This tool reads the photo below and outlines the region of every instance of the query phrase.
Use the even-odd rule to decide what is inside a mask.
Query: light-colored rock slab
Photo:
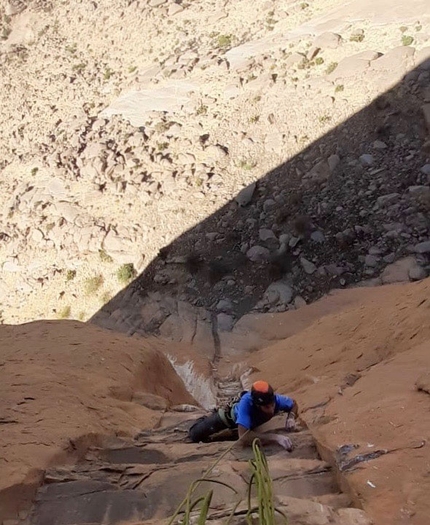
[[[102,112],[101,116],[110,116],[120,114],[134,126],[138,127],[144,125],[147,120],[149,113],[153,111],[174,112],[179,111],[186,106],[191,107],[192,103],[191,93],[198,91],[198,85],[185,81],[167,82],[163,87],[151,89],[146,89],[138,91],[131,91],[122,95]]]

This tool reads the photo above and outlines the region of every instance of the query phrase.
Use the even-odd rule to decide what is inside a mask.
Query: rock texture
[[[323,0],[273,6],[262,0],[255,3],[185,2],[160,1],[138,2],[84,0],[73,6],[36,1],[6,3],[0,10],[4,26],[0,44],[2,109],[0,149],[1,169],[0,295],[3,320],[14,323],[45,318],[89,319],[135,277],[143,272],[141,287],[145,295],[155,284],[213,311],[220,298],[232,300],[234,320],[255,306],[260,312],[294,308],[296,295],[308,302],[335,288],[378,277],[387,265],[414,252],[418,267],[409,278],[415,280],[429,274],[428,252],[421,250],[429,240],[429,162],[427,118],[430,46],[429,9],[423,0],[412,9],[404,0],[389,2],[350,2],[347,7]],[[198,260],[210,271],[210,288],[205,274],[192,277],[157,255],[171,248],[176,258]],[[270,284],[286,277],[293,294],[290,302],[262,299]],[[169,246],[178,237],[181,245]]]
[[[290,313],[278,314],[278,318],[262,317],[265,333],[282,329],[282,316],[285,322],[284,331],[290,329],[289,337],[273,344],[253,354],[247,362],[256,370],[248,377],[248,382],[262,376],[270,378],[281,392],[294,392],[300,401],[303,417],[316,439],[321,456],[342,471],[344,487],[349,487],[354,501],[365,509],[379,525],[388,522],[398,525],[407,521],[416,524],[425,524],[429,514],[427,466],[429,455],[428,381],[423,373],[429,366],[428,348],[430,333],[428,296],[430,283],[429,279],[420,283],[354,291],[362,298],[350,297],[351,303],[340,310],[325,311],[322,303],[319,318],[315,318],[312,324],[302,317],[306,328],[291,332]],[[299,317],[312,307],[305,307],[295,313]],[[253,329],[258,332],[258,323],[254,323]]]
[[[0,518],[4,525],[66,525],[164,520],[175,504],[164,493],[182,498],[184,486],[213,459],[214,447],[184,447],[185,424],[172,405],[187,411],[198,401],[207,410],[262,374],[279,389],[298,397],[304,420],[316,437],[319,456],[304,457],[314,446],[306,429],[297,436],[299,463],[289,462],[275,450],[273,469],[279,502],[295,523],[390,524],[428,525],[428,358],[430,243],[430,10],[427,0],[370,0],[294,2],[197,0],[112,0],[65,2],[8,0],[1,3],[0,76],[0,315],[2,344],[0,350],[1,456]],[[227,479],[245,478],[242,456],[222,465],[217,475]],[[343,488],[371,518],[334,495]],[[228,508],[213,508],[212,521],[218,525]],[[159,425],[162,431],[135,437],[137,431]],[[79,324],[88,320],[110,331]],[[27,507],[42,482],[32,511]],[[336,468],[341,487],[333,481]]]
[[[215,483],[205,482],[194,492],[197,498],[212,489],[213,495],[207,523],[220,524],[233,510],[234,505],[241,500],[234,513],[231,522],[238,525],[243,522],[243,514],[247,511],[246,490],[250,475],[249,462],[252,452],[235,447],[227,453],[231,443],[202,444],[198,445],[182,442],[191,422],[189,413],[166,413],[156,432],[142,433],[133,441],[118,439],[90,449],[79,466],[71,468],[51,468],[45,474],[43,488],[38,492],[37,501],[30,513],[28,522],[37,525],[64,524],[66,516],[73,512],[75,523],[86,523],[103,520],[107,523],[135,523],[137,517],[140,524],[168,523],[168,518],[175,512],[183,498],[184,489],[211,466],[219,453],[226,453],[225,460],[221,462],[209,477]],[[349,508],[348,496],[339,493],[331,466],[319,458],[308,432],[302,431],[294,435],[296,449],[290,456],[273,446],[267,449],[269,467],[273,477],[273,488],[276,507],[296,523],[304,525],[370,525],[371,521],[361,509]],[[279,418],[273,428],[278,432],[283,432],[284,422]],[[197,518],[199,510],[195,509],[191,519]],[[228,483],[231,489],[216,482]]]
[[[278,505],[303,525],[320,523],[365,524],[404,523],[406,515],[413,525],[424,525],[428,517],[428,410],[428,345],[430,326],[428,322],[428,296],[430,282],[347,290],[293,312],[253,315],[253,333],[267,339],[269,333],[281,339],[257,351],[242,347],[239,356],[225,354],[218,357],[219,401],[227,398],[259,376],[269,379],[279,392],[295,397],[299,401],[301,418],[297,433],[290,435],[297,448],[291,456],[274,448],[267,449]],[[165,341],[136,340],[70,321],[30,323],[21,327],[3,326],[2,331],[7,344],[2,346],[2,432],[0,445],[8,445],[1,496],[2,519],[30,525],[68,523],[72,507],[74,523],[101,523],[101,515],[109,523],[153,523],[169,515],[181,501],[186,486],[226,449],[226,444],[189,444],[185,438],[188,426],[202,413],[187,393],[163,354],[176,348]],[[248,475],[248,453],[235,447],[213,473],[242,490]],[[216,487],[212,520],[222,518],[232,500]],[[275,418],[266,427],[281,432],[285,421]],[[28,507],[37,490],[33,508]],[[187,361],[194,360],[190,348]]]
[[[73,321],[44,321],[17,326],[1,326],[2,346],[0,356],[0,415],[2,456],[0,460],[3,475],[0,484],[0,520],[7,520],[25,507],[36,489],[45,468],[52,464],[78,461],[88,446],[97,444],[108,435],[131,436],[143,429],[155,427],[162,414],[159,408],[195,402],[155,342],[138,342],[121,335],[112,336],[108,331]]]

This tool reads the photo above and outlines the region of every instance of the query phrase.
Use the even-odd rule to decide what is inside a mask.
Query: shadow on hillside
[[[159,309],[142,311],[142,306],[148,303],[148,294],[154,300],[165,294],[214,312],[220,299],[230,299],[231,305],[217,307],[239,318],[258,304],[263,312],[271,308],[285,309],[285,303],[296,299],[296,304],[313,301],[331,289],[348,286],[378,276],[384,266],[409,253],[411,246],[428,238],[430,226],[430,203],[419,190],[411,191],[409,187],[428,185],[430,176],[421,171],[430,155],[423,105],[429,101],[430,65],[429,59],[403,78],[401,82],[297,155],[267,174],[258,181],[250,202],[241,207],[234,198],[218,211],[165,246],[142,274],[104,306],[92,317],[91,322],[113,329],[112,319],[117,322],[120,310],[128,309],[128,333],[155,333],[168,314]],[[276,286],[264,305],[260,302],[267,288],[273,281],[285,287]],[[250,261],[248,251],[253,245],[260,246],[255,255],[256,261]],[[289,288],[294,296],[282,300],[282,293],[289,295]],[[430,264],[428,260],[421,261],[424,266]],[[117,325],[116,329],[124,329],[123,325]]]

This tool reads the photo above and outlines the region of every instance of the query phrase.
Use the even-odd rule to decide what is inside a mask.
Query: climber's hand
[[[285,429],[290,432],[294,431],[296,428],[296,423],[294,415],[290,415],[287,419],[285,425]]]
[[[294,447],[292,442],[290,438],[286,436],[278,435],[277,438],[277,443],[289,452],[292,452]]]

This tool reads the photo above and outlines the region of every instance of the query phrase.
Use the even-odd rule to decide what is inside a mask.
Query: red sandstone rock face
[[[430,458],[426,443],[430,430],[428,384],[430,324],[429,282],[345,291],[294,312],[276,315],[258,316],[252,326],[256,338],[264,345],[272,332],[282,340],[251,354],[236,344],[235,352],[242,352],[240,357],[221,358],[218,374],[245,370],[247,362],[254,369],[248,380],[258,377],[268,378],[279,392],[291,394],[299,401],[303,422],[309,426],[314,438],[305,429],[292,436],[297,448],[291,456],[274,449],[268,451],[270,467],[279,500],[295,523],[333,523],[376,524],[426,524],[430,513],[428,499]],[[162,353],[175,352],[175,344],[154,339],[138,340],[79,323],[61,321],[2,327],[2,344],[0,366],[1,412],[2,477],[0,508],[4,520],[26,506],[43,478],[42,469],[47,469],[32,524],[50,514],[50,498],[54,490],[87,490],[87,483],[96,483],[102,509],[116,502],[129,523],[137,523],[128,511],[138,509],[144,494],[131,494],[123,489],[139,482],[136,490],[170,495],[168,500],[154,498],[161,520],[171,512],[174,500],[181,499],[191,478],[204,470],[226,448],[226,444],[193,445],[184,442],[188,425],[198,414],[173,411],[173,405],[195,403]],[[237,451],[223,461],[216,475],[240,485],[236,475],[246,479],[247,455]],[[346,507],[345,496],[337,497],[338,486],[350,492],[354,504],[363,507],[369,517]],[[180,361],[193,360],[199,348],[181,346]],[[150,523],[154,516],[147,508],[141,515],[139,523]],[[131,436],[144,429],[158,428],[132,440]],[[330,473],[330,466],[342,471],[338,479]],[[284,424],[274,419],[275,430]],[[329,506],[315,507],[315,500]],[[96,507],[81,517],[87,519]],[[81,458],[80,466],[72,465]]]
[[[171,411],[162,418],[157,429],[141,433],[133,439],[111,438],[90,449],[78,465],[54,467],[47,470],[26,524],[37,525],[56,525],[97,523],[139,525],[166,524],[181,502],[189,486],[213,465],[216,460],[221,459],[208,477],[216,483],[206,482],[196,489],[195,499],[213,489],[208,525],[223,525],[237,503],[236,514],[230,522],[234,525],[242,525],[247,508],[247,485],[251,477],[250,461],[253,451],[222,442],[195,445],[183,441],[191,414],[185,412]],[[275,446],[265,448],[271,474],[275,506],[286,514],[293,523],[304,525],[371,525],[371,521],[361,509],[349,508],[350,500],[345,494],[339,494],[335,474],[329,464],[319,458],[309,431],[303,429],[294,434],[296,449],[290,454]],[[284,417],[276,417],[271,422],[272,431],[283,431]],[[177,517],[175,524],[183,518]],[[255,507],[255,499],[250,503]]]
[[[15,326],[1,326],[0,373],[0,444],[2,452],[0,456],[0,520],[7,517],[9,509],[16,504],[11,487],[23,486],[17,492],[27,497],[43,470],[50,464],[74,461],[89,445],[98,443],[103,435],[133,435],[142,429],[155,427],[162,413],[148,408],[148,404],[133,401],[134,397],[147,393],[155,395],[168,406],[183,403],[195,403],[165,356],[150,344],[77,322],[57,321],[44,321]]]
[[[269,378],[280,392],[290,394],[297,398],[302,408],[302,415],[317,440],[323,458],[337,465],[347,465],[337,450],[346,445],[353,445],[347,456],[348,460],[377,451],[383,451],[379,457],[355,465],[344,471],[341,477],[345,487],[349,487],[354,498],[379,524],[426,524],[430,515],[429,490],[430,449],[427,444],[430,434],[430,398],[427,391],[428,381],[426,372],[430,365],[430,280],[421,283],[347,292],[338,295],[338,299],[350,304],[336,311],[331,307],[301,331],[252,355],[248,363],[259,369],[249,378],[260,377]],[[273,322],[273,330],[287,330],[290,314],[279,315]],[[315,314],[317,304],[294,313],[294,317],[307,312]],[[272,329],[268,319],[263,330],[267,334]],[[326,304],[334,306],[330,298],[320,302],[320,307]]]

